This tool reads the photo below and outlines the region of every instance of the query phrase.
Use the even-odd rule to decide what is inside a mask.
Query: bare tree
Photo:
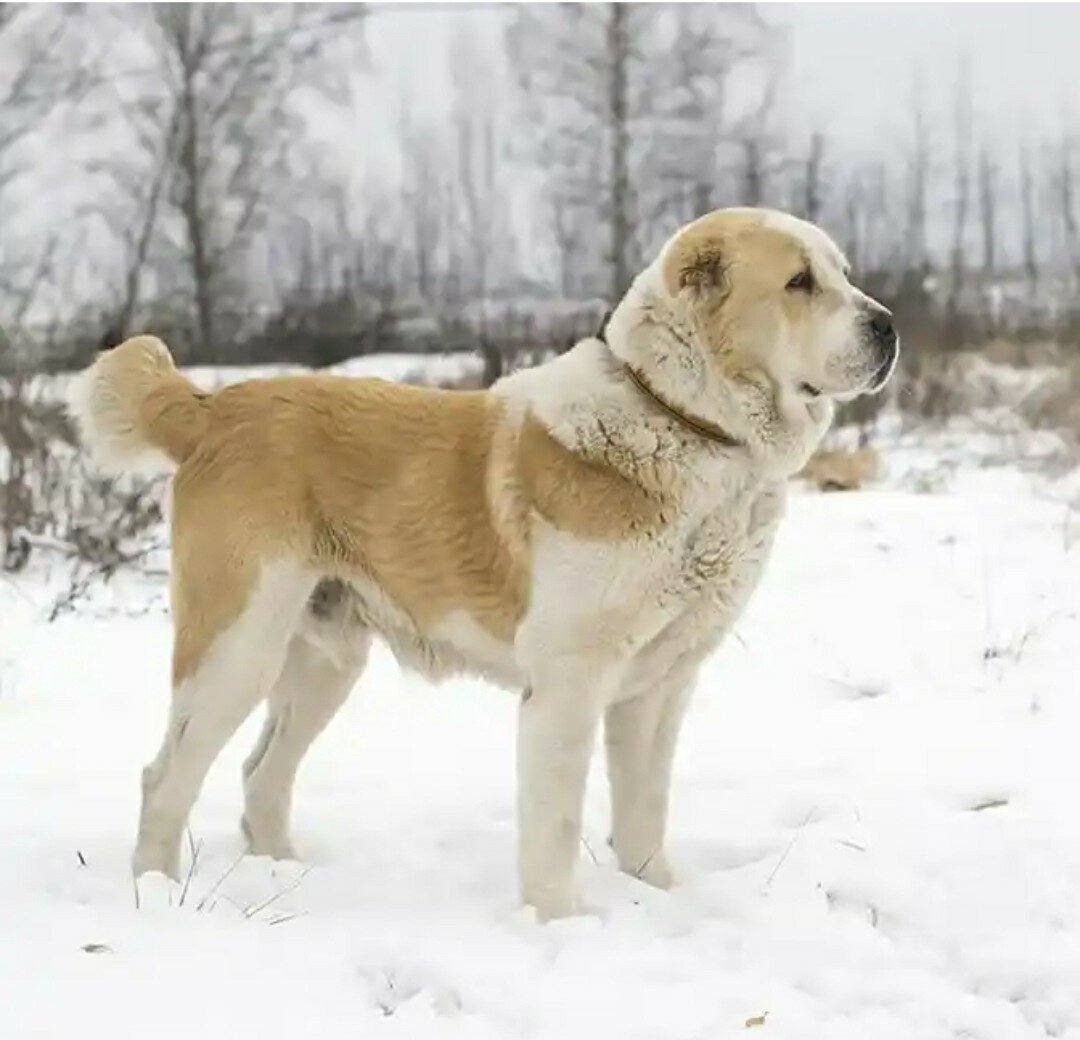
[[[606,111],[608,130],[610,194],[610,230],[609,261],[611,273],[611,299],[618,299],[629,285],[631,276],[629,250],[631,235],[630,131],[629,66],[631,60],[630,9],[626,4],[611,3],[606,5],[605,46],[610,65],[606,80]]]
[[[544,155],[548,167],[550,191],[559,198],[554,208],[561,221],[588,221],[603,228],[599,242],[586,243],[595,257],[588,267],[606,272],[604,290],[615,300],[625,292],[634,263],[632,233],[636,218],[634,180],[635,143],[649,104],[649,67],[642,47],[644,35],[658,15],[642,5],[609,3],[592,5],[523,6],[507,35],[510,53],[521,80],[538,155]],[[599,154],[601,162],[589,160]]]
[[[857,272],[864,269],[864,227],[866,219],[866,192],[861,170],[856,170],[850,176],[846,184],[841,186],[842,208],[838,218],[838,235],[849,261]]]
[[[21,3],[0,2],[0,159],[0,192],[25,171],[25,160],[17,150],[28,136],[41,130],[43,121],[63,103],[81,99],[91,83],[86,67],[78,61],[74,47],[79,11],[66,12],[54,5],[38,6]]]
[[[1032,294],[1036,293],[1039,276],[1039,267],[1036,244],[1036,222],[1034,186],[1029,147],[1025,144],[1021,146],[1019,154],[1019,192],[1020,196],[1022,249],[1024,268]]]
[[[999,168],[989,146],[984,142],[980,150],[978,168],[979,203],[982,238],[982,270],[985,279],[990,280],[995,276],[998,259],[998,218]]]
[[[1055,195],[1066,258],[1072,268],[1075,278],[1080,282],[1080,223],[1077,215],[1074,195],[1075,187],[1075,177],[1073,167],[1073,150],[1074,144],[1069,133],[1064,131],[1058,147],[1058,164],[1055,181]]]
[[[556,251],[559,293],[565,298],[571,298],[579,291],[583,278],[579,277],[579,269],[585,249],[586,229],[573,203],[556,192],[551,192],[547,201],[550,213],[550,227]]]
[[[776,136],[772,123],[780,86],[778,73],[769,77],[757,103],[739,122],[732,135],[738,150],[736,164],[738,172],[738,189],[737,200],[741,205],[756,206],[764,205],[768,200],[772,175],[780,164]]]
[[[153,231],[165,219],[179,234],[165,233],[189,292],[195,335],[212,355],[220,345],[222,324],[228,316],[256,240],[267,232],[285,183],[289,146],[303,131],[287,102],[302,78],[330,64],[318,61],[334,32],[363,12],[338,5],[248,5],[226,3],[161,5],[127,10],[142,28],[158,78],[147,86],[138,133],[152,159],[145,190],[136,197],[138,218],[128,236],[129,256],[120,322],[130,322]]]
[[[22,188],[37,166],[28,146],[35,137],[75,114],[91,83],[87,65],[87,47],[77,38],[82,12],[51,5],[0,3],[0,228],[0,353],[30,350],[24,327],[47,288],[55,291],[60,278],[60,232],[68,233],[68,227],[43,234],[22,220],[26,210]]]
[[[454,145],[459,226],[465,245],[464,253],[470,293],[476,301],[478,334],[484,365],[483,382],[488,386],[502,374],[504,355],[490,333],[488,318],[489,297],[498,272],[511,268],[510,246],[511,234],[509,206],[510,188],[506,175],[505,154],[499,143],[504,138],[495,96],[474,77],[480,57],[470,37],[460,33],[452,43],[451,70],[455,96],[454,115]]]
[[[659,220],[666,229],[716,208],[736,195],[730,172],[739,164],[738,137],[757,116],[759,98],[752,86],[755,71],[765,83],[760,92],[768,91],[773,32],[752,4],[738,5],[683,4],[673,7],[669,14],[673,22],[673,42],[663,47],[665,58],[657,62],[657,81],[648,131],[648,146],[640,176],[650,185],[646,197],[656,196],[656,205],[642,215],[649,221]],[[734,78],[739,77],[738,90],[731,87]]]
[[[824,168],[826,144],[824,133],[816,129],[811,135],[807,154],[803,164],[800,197],[797,208],[805,219],[815,223],[820,222],[824,206]]]
[[[448,144],[431,125],[418,123],[406,103],[399,107],[398,138],[402,159],[402,217],[405,234],[409,241],[415,288],[421,298],[429,304],[435,302],[438,288],[440,256],[445,246],[448,227],[448,180],[446,168]]]
[[[61,410],[37,403],[27,373],[42,365],[41,342],[30,334],[31,319],[46,286],[54,286],[62,279],[60,237],[56,230],[43,233],[32,227],[24,237],[19,219],[21,181],[34,167],[25,146],[54,119],[83,99],[89,81],[72,36],[76,14],[52,6],[35,8],[24,4],[0,3],[0,318],[0,570],[16,571],[26,565],[30,551],[27,530],[35,513],[41,481],[45,439],[65,428]]]
[[[603,274],[598,288],[615,300],[624,292],[645,248],[650,248],[664,225],[715,205],[723,148],[741,139],[759,119],[759,107],[742,123],[728,110],[726,82],[735,66],[758,54],[767,31],[751,5],[717,5],[568,4],[522,7],[508,34],[509,51],[522,84],[536,153],[543,156],[551,193],[559,198],[551,207],[564,254],[573,236],[564,233],[577,222],[603,228],[599,243],[579,242],[576,251],[592,250],[586,266]]]
[[[180,107],[174,105],[164,123],[159,99],[143,97],[130,102],[122,98],[117,99],[132,132],[132,147],[114,152],[104,158],[96,169],[110,188],[99,193],[98,211],[118,243],[121,261],[120,282],[116,302],[107,320],[101,346],[112,346],[131,334],[151,263],[154,238],[159,229],[159,218],[168,201],[170,178],[177,160],[176,152],[182,123]]]
[[[901,232],[890,219],[890,204],[892,197],[884,163],[881,159],[862,163],[848,170],[845,181],[839,184],[835,196],[841,200],[840,210],[835,219],[849,260],[862,277],[872,275],[880,279],[889,269],[895,266],[902,251]]]
[[[927,204],[930,174],[930,137],[929,124],[920,80],[916,80],[913,90],[912,119],[912,133],[906,156],[906,212],[904,242],[904,260],[906,271],[923,271],[928,261],[927,222]]]
[[[959,309],[963,292],[966,268],[966,241],[971,199],[971,171],[973,120],[970,67],[965,59],[960,65],[954,92],[954,185],[952,237],[950,253],[950,284],[948,300],[948,312],[954,320]]]

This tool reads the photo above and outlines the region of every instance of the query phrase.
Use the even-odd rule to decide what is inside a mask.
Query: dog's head
[[[707,368],[718,368],[723,376],[764,377],[782,397],[845,399],[882,389],[896,364],[899,340],[889,311],[849,282],[849,268],[840,250],[820,228],[796,218],[769,210],[732,209],[713,212],[684,227],[664,246],[657,268],[674,317],[692,333]]]

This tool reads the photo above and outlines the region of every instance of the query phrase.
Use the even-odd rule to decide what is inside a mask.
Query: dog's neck
[[[616,361],[615,370],[626,373],[639,396],[648,397],[673,420],[696,433],[703,442],[717,443],[704,435],[705,429],[719,434],[728,447],[736,447],[757,468],[776,478],[789,476],[803,467],[831,421],[832,406],[825,398],[807,402],[769,380],[763,373],[737,373],[721,377],[695,344],[693,329],[682,328],[672,305],[654,290],[647,268],[606,321],[601,338]]]
[[[621,366],[631,384],[654,406],[689,431],[709,442],[729,448],[745,447],[744,443],[716,422],[694,414],[669,400],[651,384],[649,378],[633,364],[620,358],[612,350],[606,338],[606,323],[609,311],[595,336],[608,348],[617,364]]]

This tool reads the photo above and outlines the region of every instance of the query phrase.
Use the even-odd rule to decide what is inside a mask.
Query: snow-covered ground
[[[473,681],[429,687],[379,652],[344,711],[314,748],[299,782],[295,824],[305,866],[239,858],[239,765],[258,723],[252,720],[213,771],[191,822],[195,859],[180,906],[136,904],[128,867],[140,768],[157,747],[167,702],[168,634],[161,578],[120,577],[85,609],[48,624],[42,616],[54,591],[36,575],[0,589],[0,1037],[399,1038],[406,1040],[708,1040],[752,1036],[806,1040],[1012,1040],[1080,1036],[1080,515],[1039,481],[948,442],[897,432],[882,487],[848,495],[795,494],[769,574],[736,633],[704,669],[679,751],[670,846],[683,883],[663,894],[616,873],[606,846],[606,794],[600,760],[592,778],[580,868],[589,915],[541,927],[516,905],[513,808],[514,698]]]

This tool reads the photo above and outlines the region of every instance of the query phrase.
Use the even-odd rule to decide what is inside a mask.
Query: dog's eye
[[[813,276],[809,269],[804,269],[789,280],[786,286],[787,291],[811,293],[815,290],[815,284]]]

